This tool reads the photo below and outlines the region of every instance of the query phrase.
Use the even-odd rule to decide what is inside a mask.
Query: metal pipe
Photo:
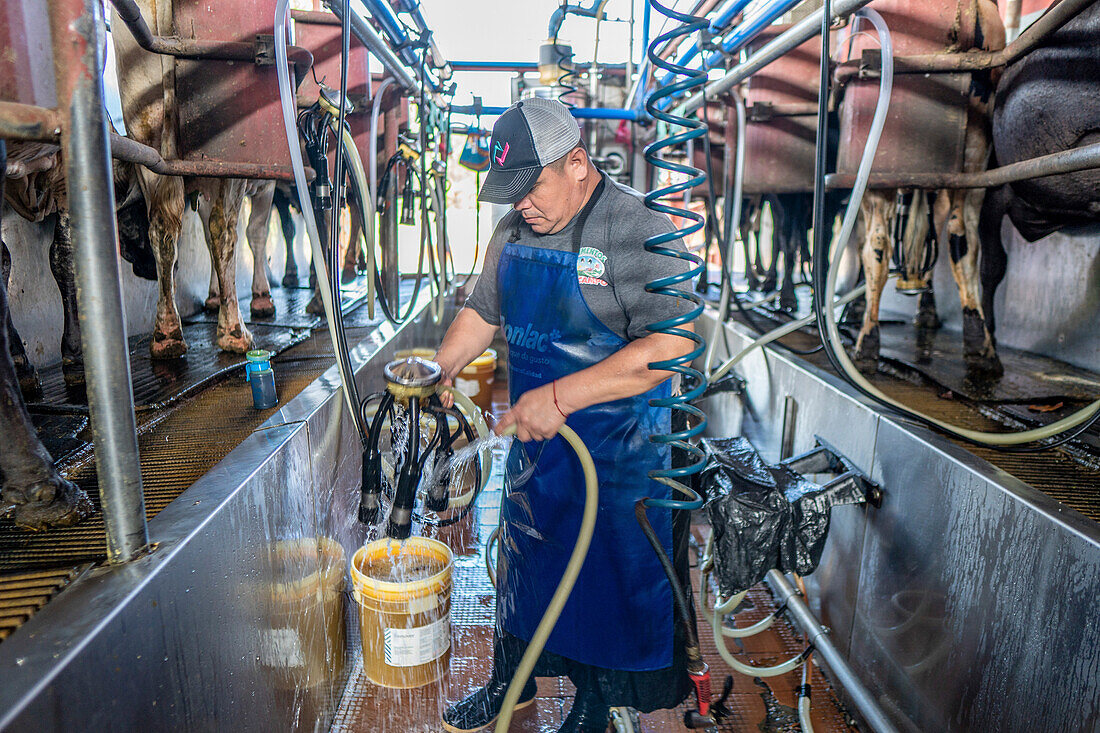
[[[959,53],[937,53],[894,58],[894,74],[951,73],[982,70],[1011,65],[1035,48],[1048,36],[1061,28],[1081,12],[1094,4],[1098,0],[1061,0],[1033,23],[1013,41],[998,51],[970,51]],[[857,75],[861,78],[876,78],[881,67],[881,59],[876,50],[866,51],[860,59],[848,61],[838,66],[834,76],[838,83],[843,83]]]
[[[361,0],[370,12],[372,17],[379,25],[390,41],[402,60],[409,66],[414,68],[419,65],[419,61],[414,50],[409,45],[409,38],[393,10],[385,0]]]
[[[945,188],[949,189],[986,188],[1024,180],[1100,168],[1100,142],[1009,164],[985,171],[968,173],[871,173],[867,187],[874,189],[916,188],[929,190]],[[831,174],[826,177],[826,188],[849,188],[855,180],[853,175]]]
[[[35,106],[0,100],[0,138],[39,141],[55,140],[60,133],[60,118],[55,110]]]
[[[803,0],[772,0],[771,4],[759,8],[751,17],[745,18],[727,34],[723,38],[719,45],[721,50],[715,50],[705,58],[705,68],[713,68],[721,64],[725,56],[734,54],[748,43],[766,27],[787,11]],[[701,49],[696,41],[676,63],[686,66],[700,53]],[[671,72],[666,72],[660,79],[660,85],[668,84],[675,75]]]
[[[351,30],[361,42],[381,61],[383,65],[405,89],[413,90],[418,87],[412,74],[393,52],[380,34],[356,12],[351,12]],[[330,0],[325,0],[324,5],[336,16],[337,20],[342,22],[342,9],[337,2]]]
[[[534,62],[508,61],[451,61],[450,65],[454,72],[465,71],[495,71],[534,72],[538,70],[538,64]]]
[[[714,99],[819,33],[821,28],[823,11],[819,8],[765,45],[744,62],[736,66],[719,79],[705,87],[703,92],[696,94],[685,101],[677,111],[678,114],[686,114],[702,107],[704,97]],[[847,16],[868,4],[871,0],[837,0],[834,4],[833,17]]]
[[[49,19],[53,43],[56,84],[61,122],[61,146],[65,167],[71,223],[78,304],[96,468],[102,511],[106,529],[108,559],[113,565],[134,559],[149,543],[141,475],[115,225],[115,206],[102,82],[103,54],[97,37],[104,28],[103,7],[99,0],[48,0]]]
[[[140,47],[150,52],[182,59],[201,60],[247,61],[262,65],[273,65],[273,47],[262,42],[260,37],[253,43],[234,41],[207,41],[154,35],[143,17],[140,9],[134,0],[110,0],[119,17],[127,27]],[[288,46],[288,57],[295,67],[296,83],[300,83],[312,67],[313,57],[307,49],[295,46]]]
[[[213,160],[165,160],[156,149],[115,133],[110,132],[110,146],[111,156],[116,159],[140,165],[158,174],[177,176],[191,176],[217,178],[234,178],[293,181],[293,173],[289,166],[275,166]]]
[[[774,569],[768,572],[766,579],[781,606],[785,605],[792,618],[806,636],[815,653],[823,660],[832,673],[832,679],[843,688],[870,728],[879,733],[896,733],[896,728],[879,706],[873,694],[867,689],[851,667],[832,642],[826,630],[816,618],[797,591],[779,571]]]
[[[574,108],[569,111],[578,119],[596,119],[637,121],[645,114],[637,110],[614,108]],[[501,115],[508,109],[507,107],[466,105],[452,105],[450,109],[452,113],[459,114],[480,115]]]

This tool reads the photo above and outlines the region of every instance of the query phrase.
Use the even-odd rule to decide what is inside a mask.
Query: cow
[[[995,164],[1004,165],[1085,145],[1100,142],[1100,98],[1096,93],[1097,71],[1100,67],[1100,5],[1093,4],[1044,40],[1024,58],[1008,68],[999,82],[992,127]],[[988,191],[978,222],[983,250],[981,268],[983,308],[991,334],[995,328],[993,297],[1006,272],[1006,256],[1000,228],[1005,214],[1026,241],[1033,242],[1064,227],[1100,222],[1100,171],[1095,169],[1016,182]]]
[[[88,514],[92,507],[85,493],[59,476],[46,449],[37,438],[24,401],[42,398],[41,382],[11,318],[6,295],[12,259],[6,242],[0,238],[3,266],[0,281],[0,338],[0,434],[11,438],[0,456],[0,514],[12,512],[17,525],[36,530],[73,524]],[[66,185],[59,147],[52,143],[0,141],[0,198],[24,219],[52,227],[48,261],[62,298],[64,324],[61,343],[64,382],[71,388],[83,388],[84,375]],[[123,257],[132,263],[136,275],[155,281],[143,205],[132,165],[116,162],[113,171],[120,247]]]
[[[175,297],[175,266],[186,196],[199,196],[199,212],[205,214],[203,224],[218,286],[219,303],[216,343],[223,351],[242,354],[251,347],[252,337],[241,316],[235,288],[235,251],[238,222],[247,183],[238,179],[185,178],[157,174],[139,167],[138,181],[147,204],[149,223],[149,237],[157,263],[159,294],[150,349],[153,359],[181,358],[187,350]],[[112,34],[119,73],[119,89],[127,132],[134,139],[155,149],[166,159],[178,159],[177,131],[179,123],[175,92],[175,58],[150,53],[140,48],[115,12]],[[137,5],[154,34],[172,35],[172,4],[163,0],[141,0]]]
[[[984,196],[982,188],[936,191],[931,225],[938,242],[947,241],[952,273],[958,288],[962,307],[964,354],[969,374],[976,378],[998,378],[1004,373],[985,317],[979,276],[980,246],[978,223]],[[879,307],[890,267],[894,242],[894,227],[899,192],[892,190],[868,190],[860,203],[866,234],[861,249],[861,258],[867,283],[866,306],[853,357],[860,371],[871,374],[877,369],[880,343],[879,326]],[[994,77],[990,71],[977,71],[972,74],[965,127],[963,172],[976,172],[986,169],[990,148],[990,115],[993,104]],[[976,26],[974,48],[986,51],[999,51],[1005,44],[1004,28],[996,7],[990,0],[972,0]],[[902,246],[910,248],[921,239],[918,227],[906,227],[906,236],[914,238]],[[932,298],[926,298],[926,313],[918,319],[928,323],[927,307]],[[916,224],[924,217],[909,217]]]

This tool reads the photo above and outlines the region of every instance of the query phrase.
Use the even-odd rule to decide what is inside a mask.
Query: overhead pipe
[[[430,35],[428,41],[428,51],[432,66],[436,68],[442,81],[451,79],[453,68],[443,55],[433,35]],[[414,24],[421,33],[429,32],[429,27],[420,10],[419,3],[410,3],[406,9],[403,5],[400,9],[409,14]]]
[[[725,6],[719,9],[714,19],[708,28],[708,32],[713,35],[717,35],[723,32],[732,20],[750,4],[753,0],[728,0]],[[696,57],[700,55],[701,48],[698,40],[695,40],[676,61],[677,65],[686,66],[692,63]],[[672,78],[672,72],[667,72],[660,80],[661,85],[667,84]]]
[[[751,17],[746,18],[723,37],[718,49],[709,54],[702,64],[702,68],[718,68],[727,56],[733,56],[782,15],[804,0],[774,0],[768,5],[762,6]],[[661,108],[666,108],[673,103],[673,97],[667,97],[662,100]],[[660,81],[663,85],[667,80],[667,76]]]
[[[939,53],[894,58],[894,74],[952,73],[983,70],[1011,65],[1031,51],[1048,36],[1061,28],[1084,10],[1093,5],[1097,0],[1062,0],[1053,6],[1014,40],[999,51],[970,51],[958,53]],[[881,57],[876,50],[872,53],[865,52],[862,58],[845,62],[839,65],[834,75],[838,83],[843,83],[855,76],[862,78],[872,78],[877,76],[881,67]]]
[[[149,544],[143,492],[117,242],[115,209],[102,78],[103,58],[98,32],[105,27],[101,0],[48,0],[62,148],[70,210],[77,294],[100,505],[106,529],[107,555],[111,564],[124,563],[137,557]]]
[[[127,27],[140,47],[149,52],[190,60],[211,60],[244,61],[268,65],[273,64],[272,47],[259,41],[252,43],[233,41],[209,41],[154,35],[143,17],[140,9],[134,0],[110,0],[119,17]],[[296,84],[300,84],[313,65],[313,55],[305,48],[290,46],[288,50],[288,56],[295,67]]]
[[[643,117],[644,113],[637,110],[614,108],[573,108],[569,110],[576,119],[596,119],[637,121]],[[480,115],[500,116],[509,108],[498,106],[461,105],[451,105],[450,112],[457,114]]]
[[[877,733],[896,733],[896,728],[878,704],[874,696],[866,687],[833,643],[827,631],[813,614],[798,592],[782,573],[774,569],[766,574],[766,581],[771,588],[780,607],[785,607],[819,658],[823,660],[831,673],[830,679],[842,687],[868,726]]]
[[[351,12],[350,22],[352,32],[382,63],[384,67],[395,79],[401,86],[408,90],[415,90],[418,86],[415,79],[409,69],[400,61],[380,34],[356,12]],[[332,0],[325,0],[324,5],[336,16],[338,21],[343,21],[342,9],[339,3]]]
[[[415,51],[409,46],[409,38],[393,10],[385,0],[361,0],[370,12],[373,19],[377,21],[400,57],[409,66],[415,68],[420,64]]]
[[[820,33],[823,14],[823,10],[819,8],[764,45],[745,61],[727,72],[723,77],[705,86],[704,90],[685,100],[677,111],[682,114],[690,113],[702,107],[704,98],[715,99],[774,61]],[[851,14],[868,4],[872,0],[837,0],[833,5],[832,17],[843,17]]]

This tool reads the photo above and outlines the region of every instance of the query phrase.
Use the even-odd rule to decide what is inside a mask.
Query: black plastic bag
[[[820,561],[829,526],[829,511],[832,506],[864,502],[864,495],[852,482],[822,486],[807,480],[784,464],[767,465],[747,439],[738,437],[702,440],[708,456],[707,464],[701,473],[699,485],[706,497],[705,509],[714,534],[714,574],[720,594],[727,598],[760,582],[771,569],[806,575],[812,572]]]

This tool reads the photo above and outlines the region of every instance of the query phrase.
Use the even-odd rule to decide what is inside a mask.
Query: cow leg
[[[220,294],[220,287],[215,263],[212,260],[208,290],[208,295],[204,302],[204,309],[210,312],[217,312],[220,308],[221,303]],[[208,227],[204,221],[205,236],[208,242],[210,241],[210,235]]]
[[[21,392],[25,399],[33,400],[41,397],[42,393],[41,383],[36,370],[27,356],[23,342],[17,331],[11,318],[9,310],[5,307],[3,315],[4,323],[0,327],[7,332],[8,342],[10,349],[9,353]],[[10,252],[0,237],[0,283],[6,289],[10,280],[11,264]]]
[[[938,317],[935,301],[934,293],[930,285],[918,295],[918,304],[917,311],[914,317],[914,325],[918,330],[931,331],[939,329],[941,325],[941,321]]]
[[[782,248],[784,222],[785,218],[783,210],[776,197],[768,197],[772,223],[771,252],[770,262],[761,286],[761,292],[770,293],[776,290],[778,279],[778,262]]]
[[[797,269],[797,247],[795,230],[798,224],[794,217],[789,215],[785,218],[781,242],[781,253],[783,261],[782,281],[780,285],[779,309],[791,314],[797,310],[797,302],[794,286],[794,275]]]
[[[250,215],[246,232],[249,245],[253,255],[253,270],[250,311],[253,317],[270,317],[275,315],[276,309],[270,293],[270,286],[267,275],[267,242],[272,202],[276,183],[272,181],[263,184],[250,196],[251,206]]]
[[[1005,275],[1007,268],[1007,257],[1001,234],[1001,223],[1007,211],[1008,199],[1011,194],[1007,188],[1003,187],[987,191],[979,217],[979,236],[981,241],[980,274],[983,312],[985,316],[986,324],[995,349],[996,343],[994,296]]]
[[[360,260],[361,247],[359,245],[359,239],[362,233],[358,208],[349,201],[350,225],[348,229],[349,235],[348,245],[345,255],[341,275],[341,282],[350,282],[358,276],[358,264]]]
[[[948,239],[952,273],[958,288],[962,308],[964,353],[969,372],[990,377],[1000,377],[1003,373],[1003,368],[996,353],[990,332],[986,327],[982,306],[979,278],[980,240],[978,234],[978,219],[984,193],[982,189],[952,191],[951,196],[952,205],[948,223]]]
[[[296,226],[290,208],[290,203],[284,192],[277,187],[273,197],[273,204],[279,215],[285,248],[285,269],[282,284],[283,288],[297,287],[299,275],[294,250],[294,243],[296,236]]]
[[[180,358],[188,350],[183,337],[181,321],[175,302],[175,284],[174,280],[178,238],[182,228],[182,219],[184,204],[184,191],[182,178],[177,177],[153,176],[139,173],[147,183],[145,187],[146,200],[149,205],[150,238],[157,264],[159,292],[155,324],[150,347],[152,359]]]
[[[59,213],[53,241],[49,253],[50,268],[62,298],[64,323],[61,344],[62,368],[65,384],[71,387],[84,387],[85,379],[81,335],[79,325],[70,219],[68,210]]]
[[[0,432],[5,442],[0,454],[0,515],[13,513],[15,524],[33,530],[42,530],[50,526],[65,526],[73,524],[91,513],[92,505],[83,491],[59,475],[48,452],[38,439],[18,388],[18,376],[10,354],[12,329],[0,327]],[[0,318],[10,324],[10,314],[7,296],[7,277],[0,280]],[[6,174],[6,146],[0,139],[0,201],[3,201],[3,187]]]
[[[208,229],[209,233],[207,242],[217,275],[221,298],[219,311],[216,344],[224,351],[243,354],[252,346],[252,336],[245,325],[241,316],[236,294],[235,275],[236,266],[235,255],[237,228],[243,197],[245,182],[234,179],[220,179],[210,183],[211,199]]]
[[[874,373],[877,369],[880,345],[879,310],[882,295],[889,272],[893,243],[890,228],[895,208],[895,192],[867,191],[861,204],[861,211],[866,223],[866,236],[861,252],[861,257],[867,285],[866,302],[862,326],[856,343],[854,359],[859,370],[866,374]]]

